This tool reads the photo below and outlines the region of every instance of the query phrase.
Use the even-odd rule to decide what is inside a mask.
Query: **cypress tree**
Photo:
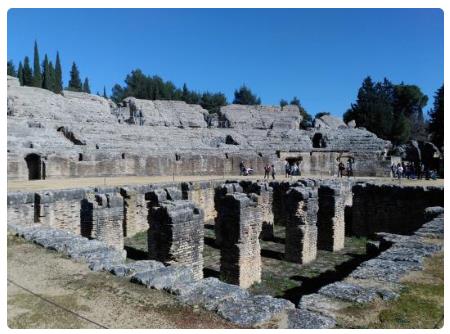
[[[27,55],[24,59],[23,72],[22,70],[23,76],[23,85],[26,86],[33,86],[33,75],[32,70],[30,66],[30,62],[28,57]]]
[[[42,66],[42,74],[43,72],[42,81],[42,88],[49,90],[51,90],[50,74],[49,67],[49,63],[47,54],[45,54],[44,60]]]
[[[19,62],[18,70],[17,74],[18,72],[18,78],[21,86],[22,84],[23,86],[23,67],[22,62]]]
[[[54,84],[54,89],[53,91],[58,94],[60,94],[61,93],[63,89],[62,74],[61,62],[60,61],[59,52],[57,52],[56,59],[55,67]]]
[[[82,91],[82,84],[80,78],[80,73],[74,61],[70,72],[70,79],[68,85],[68,90],[80,92]]]
[[[104,85],[103,96],[106,100],[108,97],[106,93],[106,88]]]
[[[90,94],[91,92],[89,85],[89,82],[87,77],[86,77],[83,84],[82,89],[83,92]]]
[[[429,129],[433,143],[441,149],[444,145],[444,86],[442,85],[436,92],[434,98],[433,109],[429,113],[430,118]]]
[[[17,77],[17,72],[16,72],[14,64],[12,60],[9,60],[7,63],[7,75],[15,77]]]
[[[56,87],[55,74],[55,70],[52,62],[50,60],[49,65],[49,89],[54,92],[55,92]]]
[[[42,87],[42,77],[40,64],[38,48],[37,43],[35,40],[34,49],[34,58],[33,77],[33,86],[38,87]]]

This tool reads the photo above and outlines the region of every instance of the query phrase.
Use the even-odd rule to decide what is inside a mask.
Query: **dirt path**
[[[233,179],[236,180],[251,179],[249,180],[263,179],[263,175],[246,176],[228,175],[212,175],[208,176],[147,176],[149,177],[141,176],[111,177],[75,178],[26,181],[8,181],[7,185],[8,191],[33,191],[40,190],[63,189],[78,188],[100,186],[118,186],[140,184],[165,183],[172,182],[180,182]],[[443,179],[435,180],[412,180],[402,179],[400,184],[405,185],[428,185],[441,186],[445,183]],[[399,184],[398,180],[393,180],[389,178],[359,177],[355,180],[371,180],[382,183]],[[305,175],[300,178],[311,177],[325,179],[334,178],[329,176]],[[276,180],[288,180],[282,175],[278,175]],[[294,181],[300,177],[293,177]]]
[[[181,305],[173,296],[161,291],[151,290],[105,273],[95,273],[90,271],[85,264],[75,262],[55,252],[49,251],[8,234],[8,252],[7,319],[9,328],[172,328],[232,328],[233,326],[213,313]]]

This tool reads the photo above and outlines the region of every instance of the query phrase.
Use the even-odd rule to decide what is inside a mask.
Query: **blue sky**
[[[386,77],[395,83],[403,82],[418,85],[430,98],[426,111],[431,107],[433,93],[443,84],[444,49],[443,12],[438,9],[216,9],[22,9],[11,9],[8,13],[8,59],[12,59],[16,65],[27,55],[32,57],[34,39],[38,41],[41,59],[46,52],[53,61],[59,49],[63,67],[64,81],[66,85],[72,61],[76,62],[83,78],[88,75],[93,92],[102,91],[105,84],[108,94],[115,83],[122,84],[127,73],[138,67],[148,74],[157,74],[179,86],[186,82],[189,88],[201,91],[223,91],[231,103],[234,90],[244,83],[260,96],[263,104],[278,104],[281,98],[289,100],[296,95],[310,114],[327,111],[335,115],[342,115],[354,100],[364,77],[370,74],[375,81]]]

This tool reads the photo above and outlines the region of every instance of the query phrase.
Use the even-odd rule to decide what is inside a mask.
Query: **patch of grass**
[[[408,277],[402,282],[405,287],[397,300],[390,302],[385,302],[373,303],[366,305],[360,305],[356,304],[341,311],[338,319],[339,327],[352,328],[383,328],[398,329],[402,328],[415,329],[422,329],[439,328],[443,326],[444,306],[444,278],[443,254],[441,254],[426,260],[423,272]]]
[[[130,247],[140,250],[145,251],[148,249],[147,232],[139,232],[131,237],[127,237],[124,241],[124,245]]]

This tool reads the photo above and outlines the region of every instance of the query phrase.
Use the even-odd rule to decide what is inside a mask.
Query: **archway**
[[[322,134],[320,133],[315,133],[312,139],[312,142],[313,148],[325,148],[326,146],[326,144]]]
[[[41,156],[37,154],[33,153],[29,154],[25,157],[25,159],[27,164],[28,172],[28,176],[29,180],[38,180],[42,178],[42,167]]]

